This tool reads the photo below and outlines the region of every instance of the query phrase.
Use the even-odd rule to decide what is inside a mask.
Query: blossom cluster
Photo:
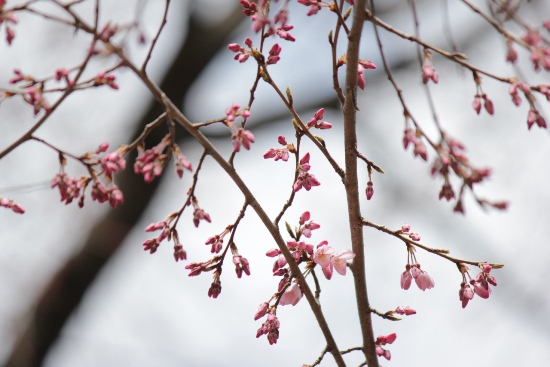
[[[287,223],[287,228],[293,239],[286,242],[289,250],[291,251],[292,258],[298,265],[304,262],[308,264],[306,267],[306,273],[310,271],[315,265],[319,265],[327,279],[331,279],[334,268],[340,275],[346,275],[347,261],[352,259],[356,256],[351,250],[347,250],[337,253],[333,247],[328,245],[328,241],[324,240],[319,243],[316,248],[312,245],[300,240],[302,235],[307,238],[311,238],[312,231],[319,229],[322,226],[312,220],[310,212],[306,211],[299,217],[299,224],[293,231]],[[278,285],[277,292],[272,298],[276,298],[277,302],[273,306],[269,307],[269,302],[265,302],[260,305],[254,317],[255,321],[261,318],[268,314],[268,318],[275,314],[277,306],[291,305],[295,306],[304,295],[297,280],[291,273],[289,269],[287,260],[280,249],[273,248],[266,252],[266,256],[276,258],[273,267],[273,275],[282,277]],[[267,333],[265,328],[266,322],[258,331],[257,337]],[[273,340],[269,340],[271,345],[276,342],[276,338]]]
[[[308,151],[301,159],[298,166],[297,170],[298,172],[296,180],[293,186],[294,193],[295,192],[299,191],[302,187],[309,191],[312,187],[321,185],[320,183],[313,174],[309,173],[311,167],[309,163],[310,159],[310,155]]]
[[[185,169],[192,172],[192,165],[182,153],[179,147],[172,141],[173,139],[172,135],[168,134],[155,146],[149,149],[145,150],[143,144],[138,145],[138,156],[134,164],[134,173],[137,175],[142,175],[146,183],[150,183],[157,177],[161,175],[165,167],[167,162],[170,157],[165,151],[169,147],[171,155],[174,159],[177,175],[181,178]]]
[[[9,10],[5,10],[4,8],[6,4],[6,0],[0,0],[0,26],[5,23],[6,33],[6,42],[11,45],[16,35],[14,28],[12,26],[18,23],[18,19],[15,13]]]
[[[390,351],[383,348],[386,344],[392,344],[396,339],[396,335],[397,334],[393,333],[388,335],[382,336],[378,336],[375,342],[375,349],[376,353],[379,357],[382,356],[388,360],[391,360],[391,353]]]
[[[492,266],[484,262],[480,267],[482,271],[474,278],[470,280],[470,284],[467,283],[465,278],[461,284],[459,292],[459,299],[462,304],[462,308],[465,308],[470,300],[472,300],[475,294],[482,298],[488,299],[492,291],[489,285],[497,286],[496,280],[490,273]],[[469,276],[465,265],[461,263],[461,271]]]
[[[271,148],[267,150],[263,157],[266,159],[272,158],[276,161],[281,160],[285,162],[289,160],[289,152],[293,153],[297,152],[293,144],[288,144],[284,136],[280,135],[278,138],[278,143],[284,147],[282,148]]]

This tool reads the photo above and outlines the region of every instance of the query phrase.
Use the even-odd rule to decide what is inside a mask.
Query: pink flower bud
[[[371,200],[372,197],[374,193],[373,184],[370,180],[367,184],[366,192],[367,200]]]
[[[266,254],[266,256],[270,257],[274,257],[279,255],[281,253],[279,249],[274,248],[269,250],[268,250]]]
[[[261,304],[260,305],[254,317],[254,320],[257,320],[263,317],[265,314],[269,306],[270,305],[266,302],[265,302]]]

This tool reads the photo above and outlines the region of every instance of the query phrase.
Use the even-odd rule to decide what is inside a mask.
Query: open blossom
[[[432,277],[426,272],[420,269],[420,264],[407,264],[406,269],[401,276],[401,288],[405,290],[409,289],[413,279],[419,288],[423,291],[430,289],[434,287],[435,283]]]
[[[284,293],[282,295],[278,304],[282,306],[291,304],[291,305],[295,306],[299,301],[302,298],[303,294],[301,290],[299,285],[296,280],[293,280],[290,286],[288,286]]]
[[[309,191],[312,187],[320,185],[320,182],[316,179],[314,175],[313,175],[308,172],[310,168],[309,162],[310,156],[307,152],[300,161],[298,169],[298,176],[293,186],[294,192],[299,191],[302,187]]]
[[[356,255],[350,250],[346,250],[335,254],[335,251],[333,247],[327,245],[328,241],[323,241],[318,245],[313,257],[313,261],[317,264],[321,266],[323,273],[327,279],[331,279],[333,272],[334,268],[340,275],[346,275],[347,261],[353,259]]]

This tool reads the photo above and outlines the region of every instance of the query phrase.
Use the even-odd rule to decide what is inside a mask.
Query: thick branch
[[[360,40],[365,19],[365,12],[366,4],[365,0],[356,0],[353,22],[348,38],[346,81],[346,91],[344,109],[345,168],[346,172],[344,181],[346,190],[352,249],[356,256],[351,266],[354,278],[357,306],[361,327],[363,342],[363,352],[370,367],[379,367],[378,360],[375,350],[375,343],[372,325],[372,321],[368,298],[365,270],[365,263],[363,230],[359,200],[357,168],[357,149],[356,118],[357,108],[356,104],[357,76]]]

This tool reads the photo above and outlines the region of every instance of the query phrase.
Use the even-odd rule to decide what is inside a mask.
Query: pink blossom
[[[217,235],[213,235],[215,236],[210,237],[206,240],[205,245],[211,245],[211,253],[219,253],[221,250],[223,246],[223,236]]]
[[[352,260],[355,256],[355,255],[352,251],[348,249],[349,250],[342,251],[331,257],[331,261],[333,265],[335,270],[341,275],[345,275],[346,273],[347,264],[347,260]]]
[[[410,265],[407,264],[406,269],[401,275],[401,288],[405,290],[408,290],[410,287],[413,278],[410,271]]]
[[[8,198],[4,197],[5,198],[0,198],[0,206],[3,207],[10,209],[14,212],[18,214],[24,214],[25,210],[21,205],[16,203]]]
[[[435,284],[433,279],[428,273],[424,271],[419,269],[420,273],[416,276],[415,277],[413,273],[413,278],[414,278],[417,285],[422,291],[433,288]]]
[[[482,107],[481,102],[481,96],[478,94],[476,94],[474,98],[474,102],[473,100],[472,105],[473,108],[479,116]]]
[[[295,306],[299,301],[302,298],[303,294],[296,280],[293,280],[290,286],[288,286],[284,293],[282,295],[278,304],[282,306],[291,304],[291,305]]]
[[[279,335],[280,322],[279,321],[274,313],[269,313],[266,320],[258,330],[256,336],[257,338],[264,334],[267,335],[268,340],[271,345],[276,344],[278,339]]]
[[[261,304],[260,305],[254,317],[254,320],[257,320],[264,316],[269,306],[270,305],[266,302],[265,302]]]
[[[471,288],[469,284],[468,284],[464,282],[462,283],[461,284],[461,288],[459,291],[459,298],[462,303],[462,308],[465,308],[469,301],[473,299],[474,295],[474,293]]]
[[[395,313],[408,316],[408,315],[412,315],[416,314],[416,310],[415,310],[409,306],[404,307],[400,306],[396,308]]]
[[[422,75],[423,83],[425,84],[431,79],[434,83],[438,83],[438,75],[435,69],[432,64],[431,59],[431,54],[426,49],[424,52],[424,59],[422,67]]]
[[[528,115],[527,123],[528,125],[528,129],[532,129],[531,128],[536,122],[537,126],[538,126],[542,128],[546,128],[547,126],[545,119],[540,115],[538,111],[534,109],[530,109]]]
[[[508,39],[506,43],[507,44],[507,48],[506,61],[511,63],[513,64],[516,62],[518,58],[518,54],[516,50],[514,49],[513,45],[513,41],[510,39]]]
[[[266,64],[270,65],[271,64],[275,64],[280,60],[280,56],[279,56],[282,49],[280,45],[276,44],[274,44],[271,49],[270,49],[268,58]]]
[[[287,148],[281,148],[277,149],[271,148],[263,154],[264,159],[274,158],[275,161],[281,160],[285,162],[288,161],[289,157],[289,153]]]
[[[113,89],[118,90],[119,88],[118,84],[115,82],[116,76],[112,74],[105,74],[104,72],[99,72],[94,80],[94,86],[108,85],[109,86]]]
[[[282,252],[278,249],[274,248],[267,251],[266,256],[270,257],[274,257],[279,255]]]
[[[250,268],[248,260],[239,255],[234,255],[233,258],[233,262],[236,268],[236,273],[238,278],[241,278],[243,271],[246,275],[250,275]]]
[[[215,276],[214,280],[211,285],[208,291],[208,296],[212,298],[217,298],[221,292],[222,287],[221,286],[221,282],[219,276]]]
[[[319,186],[320,182],[315,178],[316,177],[308,172],[310,168],[309,162],[310,156],[307,152],[300,161],[298,169],[298,176],[293,186],[294,191],[297,192],[303,187],[308,191],[315,186]]]
[[[360,64],[358,64],[358,80],[357,82],[360,89],[364,90],[366,83],[364,75],[364,67]]]
[[[197,263],[193,262],[185,266],[185,269],[190,270],[190,274],[189,272],[188,276],[196,276],[200,274],[205,269],[206,265],[205,263]]]
[[[390,351],[383,348],[381,347],[384,345],[393,343],[396,339],[396,335],[397,334],[393,333],[385,336],[378,336],[375,342],[376,348],[376,352],[378,356],[382,356],[388,360],[392,359],[391,358],[391,355]]]
[[[203,209],[196,207],[193,214],[193,222],[196,228],[197,226],[197,229],[201,220],[205,220],[205,221],[210,223],[211,221],[211,219],[208,213],[206,213]]]
[[[483,94],[482,97],[484,101],[484,107],[487,112],[491,115],[495,114],[494,113],[494,107],[493,102],[485,95],[487,94]]]
[[[190,162],[188,160],[182,153],[179,147],[179,146],[175,145],[172,145],[172,153],[174,160],[176,168],[176,172],[179,178],[182,178],[184,170],[185,169],[189,170],[187,171],[192,171],[192,167]]]
[[[234,151],[239,153],[241,144],[245,149],[249,150],[250,148],[250,144],[254,142],[254,135],[248,130],[242,129],[244,128],[239,128],[236,133],[232,136]]]
[[[279,37],[288,41],[293,42],[295,41],[295,37],[291,35],[288,31],[294,28],[292,25],[285,24],[277,29],[276,32]]]
[[[401,229],[404,233],[408,233],[410,230],[410,225],[406,224],[403,224]]]
[[[60,172],[54,177],[51,183],[51,188],[58,187],[61,196],[61,200],[67,204],[71,203],[74,199],[80,196],[83,185],[81,180],[67,176],[65,172]]]
[[[372,197],[374,193],[373,185],[372,181],[369,181],[367,184],[366,192],[367,200],[371,200]]]
[[[325,121],[319,121],[323,118],[324,114],[324,108],[320,108],[308,122],[307,124],[308,128],[312,128],[312,127],[320,129],[329,129],[333,126],[331,124]]]
[[[119,170],[124,170],[126,166],[126,162],[122,155],[120,150],[117,150],[106,155],[101,162],[101,165],[104,171],[106,177],[112,177],[113,173],[117,172]]]
[[[412,239],[410,240],[416,241],[420,241],[421,237],[419,234],[415,233],[411,233],[413,232],[409,233],[408,236]]]
[[[183,247],[180,243],[176,243],[178,244],[174,245],[174,257],[176,262],[180,260],[186,260],[186,253]]]

